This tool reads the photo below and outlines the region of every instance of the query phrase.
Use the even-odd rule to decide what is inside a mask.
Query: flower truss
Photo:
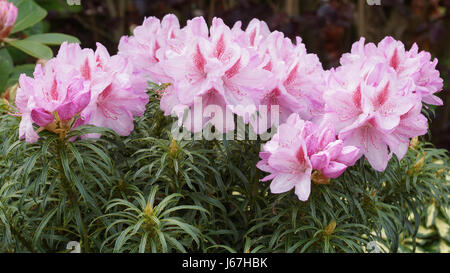
[[[25,138],[27,142],[33,143],[37,141],[39,137],[32,124],[40,126],[39,130],[46,129],[57,133],[61,133],[84,124],[90,124],[112,129],[124,137],[130,134],[134,126],[133,116],[139,116],[144,113],[148,98],[146,91],[146,82],[134,76],[132,65],[129,60],[117,55],[111,57],[107,51],[101,44],[97,44],[97,50],[81,49],[79,45],[64,43],[61,47],[57,56],[49,61],[43,66],[37,65],[32,78],[22,74],[19,79],[20,87],[17,91],[16,105],[22,118],[20,125],[20,138]],[[89,137],[99,137],[94,134]]]

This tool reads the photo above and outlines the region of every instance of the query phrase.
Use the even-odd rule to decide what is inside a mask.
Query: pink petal
[[[28,114],[23,114],[22,117],[19,127],[19,136],[20,140],[25,138],[26,142],[30,143],[34,143],[38,141],[39,137],[37,133],[34,130],[30,115]]]
[[[277,176],[277,173],[272,173],[274,174],[271,174],[267,176],[260,180],[261,182],[265,182],[269,181],[273,179]]]
[[[300,168],[300,164],[295,155],[293,155],[292,151],[285,149],[281,149],[272,154],[268,160],[268,164],[275,169],[281,172],[289,172],[289,173],[297,170]]]
[[[443,103],[442,99],[434,95],[429,95],[422,98],[423,102],[428,103],[426,104],[441,106],[443,105]]]
[[[87,91],[89,92],[85,92],[76,96],[73,101],[76,107],[75,108],[75,113],[79,113],[80,112],[85,108],[87,107],[90,102],[91,98],[91,91]]]
[[[353,166],[357,160],[361,157],[360,149],[354,146],[347,146],[343,147],[341,154],[337,157],[335,161],[342,163],[348,166]]]
[[[380,171],[380,172],[385,170],[389,161],[392,155],[388,154],[387,146],[381,139],[374,137],[373,136],[372,140],[368,140],[368,147],[367,151],[365,155],[371,165],[375,170]]]
[[[329,143],[325,148],[325,149],[329,154],[330,158],[333,160],[337,158],[341,153],[344,146],[342,140],[336,140],[336,141]]]
[[[320,132],[319,143],[319,149],[325,149],[329,143],[335,141],[336,139],[336,132],[333,126],[327,126]]]
[[[54,116],[43,108],[36,108],[31,111],[31,115],[32,121],[36,124],[41,127],[44,127],[48,125],[54,120]]]
[[[313,169],[320,170],[324,168],[329,165],[330,160],[330,156],[327,151],[322,151],[318,153],[311,156],[310,159],[312,166]]]
[[[207,38],[208,36],[208,27],[204,18],[202,17],[196,17],[192,19],[188,21],[187,20],[187,24],[186,28],[190,31],[192,35]]]
[[[67,121],[73,118],[77,112],[77,106],[73,101],[69,101],[69,102],[59,105],[56,110],[61,121]]]
[[[380,129],[385,131],[388,132],[392,131],[393,129],[399,125],[400,121],[400,116],[393,116],[395,115],[388,116],[376,115],[375,117],[375,121],[377,125]]]
[[[309,197],[311,190],[311,179],[310,181],[311,175],[311,170],[308,171],[310,172],[305,172],[305,173],[296,177],[297,180],[295,186],[295,193],[299,199],[299,200],[303,201],[307,201]]]
[[[292,189],[298,182],[298,176],[294,174],[286,173],[279,173],[279,174],[275,176],[270,185],[271,192],[274,193],[283,193],[288,191]]]
[[[332,161],[331,161],[329,165],[323,169],[321,170],[323,175],[324,175],[329,178],[336,178],[338,177],[346,170],[347,166],[347,165],[338,162]]]

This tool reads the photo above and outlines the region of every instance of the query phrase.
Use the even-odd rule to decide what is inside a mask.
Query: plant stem
[[[60,180],[63,188],[65,192],[68,197],[73,209],[75,214],[75,218],[80,220],[81,231],[80,231],[83,241],[84,248],[85,252],[90,252],[90,250],[87,233],[83,218],[82,217],[80,212],[80,208],[76,191],[73,190],[71,183],[65,174],[64,167],[61,154],[66,149],[65,140],[60,140],[59,142],[57,154],[58,154]]]

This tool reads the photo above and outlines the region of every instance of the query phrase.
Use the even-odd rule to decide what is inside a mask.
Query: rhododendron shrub
[[[209,26],[203,17],[196,17],[183,24],[172,14],[160,20],[150,16],[128,36],[121,38],[117,55],[112,55],[99,43],[96,49],[83,48],[73,43],[63,43],[55,57],[36,65],[33,75],[20,75],[16,91],[0,102],[0,252],[65,252],[77,241],[82,252],[368,252],[375,242],[382,251],[415,251],[420,226],[427,218],[426,211],[448,205],[448,153],[426,142],[430,114],[436,106],[443,105],[437,93],[442,90],[443,82],[436,68],[437,61],[415,44],[408,52],[402,43],[388,36],[376,45],[361,38],[341,60],[339,67],[324,70],[318,56],[309,52],[299,36],[293,41],[278,31],[271,31],[265,22],[254,18],[245,28],[240,21],[229,27],[219,18],[214,18]],[[185,128],[183,136],[201,133],[199,138],[178,138],[173,130]]]

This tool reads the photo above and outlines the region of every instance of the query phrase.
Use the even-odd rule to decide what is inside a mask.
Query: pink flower
[[[413,77],[420,69],[419,59],[412,59],[404,49],[402,44],[386,37],[377,47],[373,44],[364,45],[364,39],[354,44],[351,54],[346,54],[341,58],[342,65],[329,73],[327,90],[324,95],[326,103],[326,113],[323,120],[334,123],[341,139],[347,144],[359,147],[374,169],[381,171],[385,169],[393,152],[400,160],[406,154],[409,142],[409,138],[425,134],[427,130],[426,118],[420,113],[422,96],[415,91],[417,86]]]
[[[270,73],[260,67],[254,61],[250,60],[250,53],[247,48],[242,47],[234,41],[233,32],[223,23],[222,19],[214,18],[211,30],[211,38],[213,45],[213,56],[218,59],[224,68],[223,74],[221,76],[221,84],[218,88],[223,90],[225,99],[228,104],[234,106],[247,106],[255,104],[255,94],[262,91],[267,85],[271,79]]]
[[[5,0],[0,0],[0,40],[8,37],[10,33],[13,28],[17,18],[18,13],[18,9],[17,8],[14,4],[9,2]]]
[[[312,165],[307,155],[307,150],[305,141],[303,137],[302,132],[305,126],[305,122],[296,115],[292,115],[285,124],[280,125],[278,133],[273,136],[272,140],[265,144],[264,148],[264,152],[260,153],[261,161],[256,165],[260,169],[271,174],[261,180],[266,181],[272,180],[270,187],[272,193],[281,193],[289,191],[294,188],[296,194],[301,201],[306,201],[310,195]]]
[[[303,43],[298,36],[295,45],[280,32],[277,31],[270,33],[265,23],[255,19],[250,23],[245,32],[238,31],[236,24],[233,29],[238,41],[242,44],[246,45],[248,50],[253,67],[261,68],[270,74],[264,78],[271,79],[259,90],[252,91],[257,106],[267,106],[267,124],[261,124],[261,120],[251,120],[254,128],[257,128],[257,132],[262,133],[273,125],[277,125],[277,120],[272,120],[272,108],[276,106],[275,110],[279,115],[279,121],[284,122],[293,113],[298,113],[301,118],[308,120],[314,120],[319,118],[323,114],[324,108],[323,93],[325,86],[325,73],[319,60],[315,54],[308,54]]]
[[[155,17],[150,17],[144,20],[143,25],[136,27],[134,31],[134,36],[129,37],[127,36],[122,37],[119,44],[119,55],[128,58],[134,67],[134,73],[146,78],[146,79],[156,83],[165,83],[170,82],[170,78],[168,78],[163,69],[161,62],[169,52],[180,52],[184,47],[184,41],[180,40],[178,36],[181,35],[179,23],[176,16],[169,14],[164,17],[162,22]]]
[[[313,169],[318,170],[326,177],[331,178],[337,178],[345,171],[348,166],[353,166],[360,157],[360,152],[358,147],[344,145],[344,143],[341,139],[336,140],[336,132],[334,128],[331,124],[323,124],[322,126],[318,126],[311,122],[309,126],[310,127],[305,137],[308,151]]]
[[[118,134],[122,136],[128,136],[134,128],[134,116],[142,116],[145,111],[145,106],[148,102],[148,97],[146,93],[146,88],[147,82],[143,79],[133,74],[133,67],[130,61],[121,56],[110,56],[106,48],[97,42],[97,48],[95,52],[91,50],[82,49],[76,44],[63,44],[56,59],[66,65],[73,65],[78,69],[85,79],[90,81],[91,84],[92,94],[89,105],[81,113],[82,120],[76,125],[87,124],[113,129]],[[78,56],[77,60],[69,60],[70,56]],[[96,134],[90,137],[98,137]]]
[[[209,30],[203,17],[197,17],[188,21],[186,26],[180,29],[175,16],[167,15],[161,22],[153,17],[146,20],[142,26],[136,28],[133,37],[123,37],[118,53],[137,63],[137,71],[152,81],[170,83],[171,87],[161,97],[161,108],[167,116],[175,111],[179,118],[183,108],[189,108],[190,116],[195,118],[187,127],[192,129],[195,122],[198,131],[211,122],[220,131],[234,130],[234,124],[224,117],[220,122],[206,113],[197,117],[193,114],[194,100],[201,97],[203,109],[214,107],[224,114],[228,110],[244,118],[245,123],[251,121],[258,132],[265,132],[276,120],[268,119],[266,123],[259,127],[260,120],[254,121],[259,106],[267,106],[267,115],[271,116],[273,106],[279,106],[282,121],[286,120],[291,113],[299,113],[301,117],[309,120],[316,119],[323,114],[324,107],[323,92],[325,85],[324,71],[316,55],[308,53],[298,37],[296,46],[280,32],[271,33],[265,22],[253,19],[245,31],[241,29],[241,22],[236,23],[231,30],[220,18],[214,18]]]
[[[408,85],[409,92],[416,93],[421,97],[424,102],[434,105],[443,105],[442,100],[433,94],[441,91],[443,87],[443,81],[436,69],[437,59],[430,61],[431,57],[430,53],[424,51],[418,52],[418,47],[415,43],[407,52],[402,42],[388,36],[381,41],[376,45],[372,43],[365,44],[365,39],[361,38],[358,42],[354,43],[351,52],[343,55],[340,61],[342,65],[359,62],[374,61],[384,62],[396,72],[399,84],[403,86]]]
[[[252,19],[245,30],[244,32],[242,29],[242,21],[237,21],[231,29],[233,33],[234,40],[240,44],[243,47],[254,49],[256,51],[259,47],[267,38],[271,33],[269,28],[267,24],[263,21],[261,21],[255,18],[256,19]]]
[[[20,138],[25,138],[27,142],[36,142],[39,137],[33,127],[33,123],[56,133],[59,125],[60,129],[67,130],[84,124],[88,124],[110,128],[119,134],[125,136],[130,134],[134,126],[133,117],[142,115],[145,111],[145,106],[149,100],[146,94],[146,80],[133,75],[133,68],[130,62],[120,56],[111,56],[101,44],[97,44],[97,50],[83,49],[77,44],[63,43],[56,57],[47,62],[44,67],[40,65],[36,66],[33,79],[21,74],[19,81],[20,87],[17,92],[16,104],[22,117],[19,132]],[[87,137],[100,137],[97,135],[91,135]]]
[[[177,90],[179,100],[184,104],[190,105],[194,102],[194,97],[203,95],[215,86],[215,85],[220,79],[221,75],[225,72],[225,68],[215,56],[213,56],[213,46],[218,46],[212,44],[207,40],[199,37],[197,42],[193,43],[186,49],[186,53],[169,59],[164,62],[164,69],[167,75],[171,77]]]
[[[408,112],[401,116],[400,123],[393,132],[385,137],[386,142],[389,146],[390,150],[400,159],[404,157],[408,150],[410,139],[427,133],[428,124],[428,120],[425,116],[421,114],[422,105],[420,103],[416,103]]]
[[[76,115],[80,114],[89,103],[91,94],[89,82],[85,81],[79,71],[69,66],[61,66],[55,58],[46,63],[44,67],[37,65],[34,74],[34,78],[27,77],[24,73],[21,75],[19,81],[20,87],[17,91],[16,104],[22,116],[19,131],[20,139],[25,138],[27,142],[33,143],[37,141],[39,137],[33,127],[33,123],[45,128],[57,119],[62,122],[70,122]]]
[[[272,107],[277,105],[280,118],[280,122],[285,122],[292,113],[299,113],[305,110],[305,106],[290,93],[286,88],[285,83],[289,83],[288,79],[291,71],[293,69],[292,65],[296,58],[299,54],[295,47],[292,43],[290,39],[284,37],[284,35],[280,32],[275,31],[269,35],[261,46],[259,50],[263,55],[265,60],[263,69],[271,73],[273,78],[269,84],[259,95],[258,100],[258,105],[267,106],[268,112],[268,116],[272,116]],[[275,125],[273,120],[268,119],[268,128]],[[259,128],[258,132],[265,131],[265,128]]]
[[[352,146],[345,146],[341,140],[336,140],[334,128],[329,125],[325,125],[320,127],[311,122],[301,120],[298,114],[292,114],[284,124],[280,125],[278,132],[274,135],[270,141],[265,144],[264,151],[260,153],[261,160],[257,165],[258,168],[271,174],[261,180],[266,181],[272,180],[270,187],[272,193],[282,193],[295,188],[295,192],[300,200],[305,201],[308,199],[311,189],[311,178],[312,170],[319,170],[326,176],[330,178],[335,178],[341,175],[347,167],[353,165],[359,157],[359,149]]]
[[[173,88],[162,97],[161,108],[167,113],[172,112],[175,106],[182,106],[193,107],[195,97],[202,100],[202,109],[206,110],[205,116],[201,115],[200,117],[190,114],[195,119],[193,122],[197,124],[195,132],[199,131],[210,121],[218,130],[223,132],[234,129],[234,123],[230,120],[226,120],[224,114],[228,109],[240,114],[240,106],[246,107],[250,105],[255,105],[254,98],[254,93],[262,90],[270,78],[270,74],[261,68],[255,67],[250,64],[249,55],[246,49],[239,46],[233,39],[232,31],[219,19],[214,17],[209,36],[204,19],[199,17],[191,20],[183,30],[186,36],[191,35],[197,37],[187,44],[185,48],[180,55],[172,54],[162,62],[165,72],[172,80]],[[215,107],[215,114],[222,114],[222,118],[215,119],[208,115],[208,108]],[[192,129],[193,124],[186,126]]]
[[[268,49],[272,58],[271,58],[267,68],[273,72],[278,81],[275,88],[281,91],[288,96],[291,101],[291,106],[283,107],[282,103],[279,108],[285,108],[289,109],[293,112],[298,113],[302,119],[309,120],[315,119],[323,114],[324,109],[323,92],[325,88],[325,80],[323,68],[316,54],[307,54],[304,43],[297,36],[296,45],[292,45],[291,41],[278,34],[274,41],[275,44]],[[281,116],[289,115],[291,113],[286,113],[281,110]],[[277,44],[282,46],[277,49]],[[282,121],[286,119],[281,118]]]
[[[443,80],[440,76],[439,72],[436,68],[438,61],[436,58],[432,61],[430,61],[431,57],[431,54],[425,51],[418,53],[418,48],[416,44],[414,44],[408,53],[409,53],[411,58],[418,58],[420,62],[420,69],[415,71],[412,76],[414,80],[415,87],[414,91],[421,96],[423,102],[433,105],[443,105],[443,101],[438,97],[433,94],[440,92],[443,88]]]
[[[221,77],[225,72],[225,67],[215,55],[214,50],[217,50],[218,45],[198,36],[198,41],[191,44],[186,50],[186,54],[180,55],[169,59],[164,62],[164,71],[173,79],[173,83],[178,101],[183,105],[190,107],[194,105],[195,98],[202,98],[202,107],[211,104],[217,105],[224,109],[226,105],[222,90],[219,85],[221,82]],[[202,126],[198,128],[197,132],[202,129],[209,119],[203,120],[203,114],[199,117],[195,117],[196,122],[202,122]]]

